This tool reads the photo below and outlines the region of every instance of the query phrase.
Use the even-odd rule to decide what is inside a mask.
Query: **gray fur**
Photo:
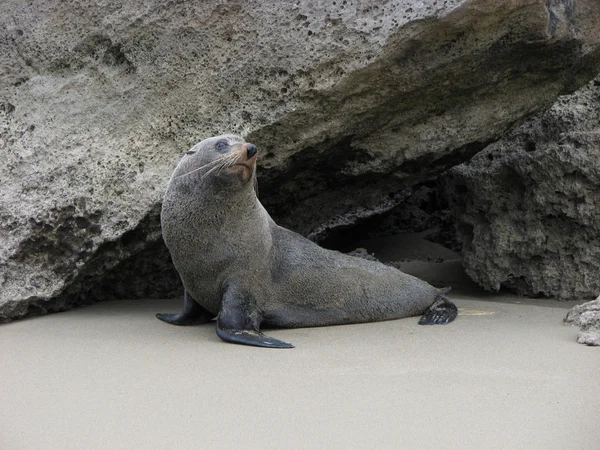
[[[246,317],[245,328],[257,330],[262,325],[281,327],[304,327],[377,321],[420,315],[445,294],[426,282],[383,264],[324,249],[301,236],[275,224],[255,195],[256,164],[246,179],[226,168],[204,175],[218,164],[213,161],[224,155],[215,150],[215,143],[226,138],[232,146],[228,151],[247,157],[241,150],[244,140],[238,136],[219,136],[203,141],[192,148],[195,153],[184,156],[171,178],[164,201],[162,212],[163,236],[187,291],[201,306],[214,315],[225,316],[221,306],[225,290],[240,301],[233,305],[222,305],[239,311],[241,307]]]

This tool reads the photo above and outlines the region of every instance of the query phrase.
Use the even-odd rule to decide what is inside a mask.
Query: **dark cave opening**
[[[330,229],[323,238],[316,241],[325,248],[346,252],[354,250],[361,241],[376,238],[406,233],[422,233],[426,240],[436,243],[456,252],[460,251],[461,245],[457,238],[452,217],[445,199],[440,194],[435,180],[415,186],[403,192],[397,204],[389,210],[359,219],[355,222]]]

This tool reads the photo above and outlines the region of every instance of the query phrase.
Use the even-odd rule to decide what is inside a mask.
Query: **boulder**
[[[569,312],[564,320],[565,325],[580,326],[580,331],[577,336],[577,342],[583,344],[591,346],[600,346],[600,297],[596,298],[596,299],[574,307]]]
[[[441,186],[453,213],[462,247],[463,263],[470,277],[486,289],[495,290],[504,287],[524,295],[555,297],[562,299],[595,298],[600,290],[600,158],[600,77],[573,95],[561,97],[547,112],[535,116],[501,140],[489,146],[470,161],[454,168],[442,177]]]
[[[492,2],[476,0],[370,2],[346,1],[247,2],[77,1],[42,0],[34,2],[5,0],[0,19],[0,145],[5,160],[0,169],[0,320],[66,309],[78,303],[116,297],[174,295],[180,288],[160,237],[159,216],[161,198],[174,165],[185,150],[207,136],[229,132],[242,133],[259,146],[261,199],[279,222],[306,235],[333,218],[383,201],[387,195],[428,179],[471,156],[527,116],[550,105],[560,93],[571,92],[590,79],[597,66],[600,49],[600,4],[595,0],[537,0]]]

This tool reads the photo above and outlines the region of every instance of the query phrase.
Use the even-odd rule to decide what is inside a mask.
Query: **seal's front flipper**
[[[426,309],[423,315],[420,319],[418,323],[422,325],[447,324],[451,322],[457,317],[458,311],[457,307],[448,299],[442,294],[440,294],[432,305]]]
[[[239,344],[270,348],[294,348],[293,345],[265,335],[259,331],[260,323],[262,319],[260,314],[257,310],[254,299],[252,294],[238,286],[232,284],[226,287],[223,293],[221,304],[221,309],[218,316],[216,331],[218,336],[224,341]]]
[[[178,314],[168,314],[160,313],[156,314],[157,318],[165,322],[175,325],[179,325],[183,326],[204,324],[210,321],[215,316],[203,308],[186,292],[185,290],[184,295],[184,305],[183,312]]]
[[[239,344],[247,345],[270,348],[294,348],[293,345],[277,339],[267,336],[260,332],[249,330],[229,330],[221,329],[218,324],[216,330],[218,336],[224,341]]]

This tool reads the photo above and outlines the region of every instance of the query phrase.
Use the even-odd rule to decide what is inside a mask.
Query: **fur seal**
[[[366,260],[323,248],[296,233],[277,225],[258,200],[255,191],[257,148],[234,134],[208,138],[192,147],[178,164],[170,180],[163,202],[161,220],[163,236],[185,288],[183,313],[177,314],[156,314],[159,319],[175,325],[192,325],[206,323],[217,316],[216,330],[219,337],[228,342],[272,348],[292,348],[292,345],[265,335],[260,330],[262,326],[281,327],[308,327],[378,321],[422,315],[419,324],[447,324],[456,318],[457,308],[445,295],[449,289],[438,289],[423,281],[379,262]]]

